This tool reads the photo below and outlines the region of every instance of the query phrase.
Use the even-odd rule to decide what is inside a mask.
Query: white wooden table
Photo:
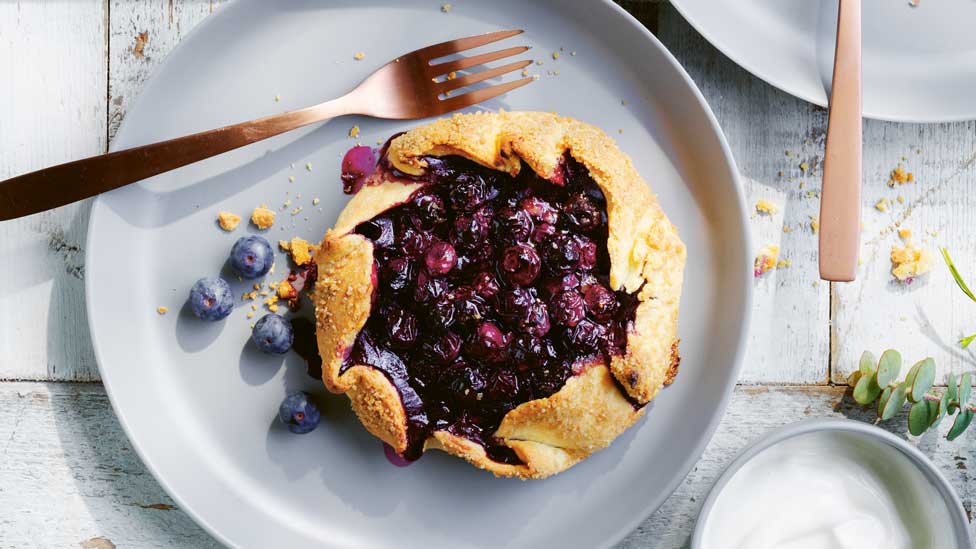
[[[976,332],[976,304],[963,300],[943,264],[908,288],[891,283],[888,255],[898,225],[914,230],[915,241],[931,249],[948,245],[961,269],[976,281],[976,123],[925,125],[866,122],[864,130],[864,244],[858,281],[844,286],[817,282],[816,240],[809,223],[816,212],[827,112],[784,94],[740,69],[703,40],[670,6],[649,0],[630,0],[623,4],[661,38],[700,86],[722,124],[739,165],[750,203],[764,197],[779,205],[779,213],[751,221],[757,244],[779,244],[791,264],[756,282],[756,304],[747,361],[729,410],[702,459],[664,506],[624,541],[623,547],[680,547],[686,545],[706,491],[737,450],[771,428],[806,417],[845,416],[872,422],[876,416],[855,406],[844,383],[862,350],[897,347],[909,361],[934,356],[941,373],[973,371],[974,355],[953,343],[963,334]],[[84,247],[90,204],[83,203],[0,225],[0,447],[0,547],[212,546],[216,543],[175,506],[131,450],[98,380],[84,308]],[[219,7],[219,2],[203,0],[74,0],[70,2],[0,0],[0,179],[104,150],[148,74],[195,24]],[[976,451],[976,434],[948,443],[941,432],[914,440],[954,484],[968,512],[976,501],[976,483],[968,472]],[[916,182],[893,190],[886,185],[889,172],[900,163],[915,174]],[[872,207],[882,196],[891,199],[892,209],[883,214]],[[882,425],[904,436],[904,419]]]

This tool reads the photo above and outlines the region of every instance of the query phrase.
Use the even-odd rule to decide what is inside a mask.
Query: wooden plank
[[[780,246],[782,259],[789,261],[789,265],[766,274],[755,282],[755,298],[748,353],[740,381],[746,383],[827,383],[829,347],[829,287],[818,282],[817,238],[809,224],[819,210],[820,169],[826,124],[826,111],[792,97],[755,78],[712,47],[668,5],[661,5],[658,36],[683,65],[704,94],[725,132],[742,176],[749,208],[762,198],[777,206],[777,213],[768,216],[752,213],[751,226],[756,247],[772,244]]]
[[[102,152],[106,146],[106,6],[102,0],[79,0],[59,3],[28,1],[0,1],[0,180],[62,162]],[[0,379],[64,379],[85,380],[97,378],[84,304],[84,245],[90,205],[87,201],[25,218],[0,223],[0,256],[5,267],[0,272]]]
[[[862,204],[863,230],[861,258],[863,263],[853,284],[835,284],[833,307],[835,312],[833,328],[833,379],[841,383],[856,366],[862,350],[869,349],[878,355],[886,348],[898,348],[908,365],[927,356],[933,357],[938,367],[937,379],[941,382],[945,373],[972,371],[976,363],[975,350],[963,350],[956,342],[962,337],[976,332],[976,305],[957,288],[938,252],[939,247],[947,247],[972,288],[976,288],[976,189],[976,122],[922,125],[866,121],[864,129],[864,188]],[[907,285],[895,282],[891,272],[890,252],[893,245],[902,243],[896,231],[900,228],[912,230],[912,243],[929,251],[936,257],[932,272]],[[888,187],[890,172],[899,165],[914,174],[914,182]],[[878,211],[874,204],[884,198],[891,204],[887,212]]]
[[[170,51],[201,21],[227,0],[157,0],[142,2],[133,2],[126,0],[112,0],[110,13],[109,108],[109,136],[113,137],[123,119],[128,106],[139,94],[145,81],[155,67],[159,65]]]
[[[161,489],[131,449],[100,385],[59,383],[1,383],[0,396],[0,497],[7,503],[0,517],[0,531],[4,546],[74,546],[89,538],[102,537],[121,547],[167,546],[204,547],[216,544],[185,515]],[[803,418],[827,416],[872,421],[873,412],[864,413],[845,396],[843,387],[740,387],[735,391],[728,412],[699,463],[661,509],[650,517],[620,545],[626,548],[686,547],[705,496],[721,471],[744,446],[771,429]],[[976,502],[976,482],[967,471],[976,451],[972,434],[951,443],[933,432],[916,442],[950,480],[969,510]],[[884,426],[900,434],[906,430],[903,416]]]

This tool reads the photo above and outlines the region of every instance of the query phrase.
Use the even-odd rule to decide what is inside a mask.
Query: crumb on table
[[[819,219],[815,216],[811,216],[810,226],[811,230],[814,234],[818,234],[819,232]]]
[[[365,55],[364,52],[358,52],[353,55],[355,60],[360,60],[364,59]]]
[[[289,241],[279,240],[279,248],[290,253],[292,259],[296,265],[302,266],[306,264],[311,260],[316,248],[307,241],[299,237],[294,237]]]
[[[911,284],[915,277],[928,273],[932,269],[933,257],[929,250],[916,248],[910,243],[907,243],[903,246],[893,246],[891,251],[890,258],[892,265],[891,274],[899,281],[906,284]]]
[[[360,129],[358,125],[353,125],[350,129],[348,133],[349,137],[354,138],[356,138],[360,133]]]
[[[886,198],[882,198],[874,205],[875,209],[881,212],[888,212],[890,205],[890,201]]]
[[[441,7],[441,11],[444,13],[449,13],[452,9],[453,8],[452,4],[447,3],[449,4],[443,4]]]
[[[889,177],[888,186],[893,187],[896,185],[905,185],[903,184],[914,182],[914,174],[911,172],[907,172],[903,166],[900,163],[896,168],[892,170]]]
[[[251,216],[252,223],[260,229],[264,230],[269,228],[274,224],[275,218],[275,212],[267,207],[266,205],[262,204],[262,205],[254,209]]]
[[[778,209],[775,204],[765,199],[760,199],[755,205],[756,212],[767,215],[772,215],[777,213]]]
[[[157,307],[157,313],[161,315],[165,315],[168,311],[168,308],[164,306],[161,306]]]
[[[222,229],[229,232],[234,230],[239,224],[241,217],[230,212],[220,211],[217,217],[219,225]]]
[[[898,235],[902,240],[906,241],[910,240],[911,236],[912,236],[912,232],[910,229],[906,228],[901,228],[899,229],[898,230]]]
[[[766,245],[760,250],[755,259],[754,264],[754,276],[759,277],[776,267],[780,249],[778,245]]]

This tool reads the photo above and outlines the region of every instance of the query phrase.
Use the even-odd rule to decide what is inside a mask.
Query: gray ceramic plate
[[[188,289],[198,277],[218,275],[234,239],[253,230],[244,224],[232,235],[214,226],[218,209],[245,215],[258,204],[303,206],[298,216],[283,211],[268,237],[320,239],[346,201],[337,179],[341,154],[355,142],[346,135],[358,123],[364,143],[374,143],[414,123],[346,118],[247,148],[105,195],[96,202],[91,217],[87,263],[88,312],[101,373],[118,416],[139,455],[180,506],[217,538],[232,545],[263,547],[395,547],[601,546],[620,539],[666,499],[701,453],[722,414],[741,359],[751,293],[751,255],[742,198],[733,162],[716,122],[692,82],[663,47],[640,24],[610,2],[457,2],[449,15],[440,11],[441,0],[384,2],[370,0],[262,2],[255,0],[224,6],[171,53],[130,110],[113,146],[122,148],[310,104],[341,94],[386,60],[432,42],[503,28],[527,28],[519,42],[533,45],[542,80],[483,108],[558,111],[598,125],[614,135],[658,194],[690,250],[681,315],[682,365],[678,381],[658,398],[648,416],[607,449],[565,473],[543,482],[502,481],[443,454],[428,455],[409,468],[397,468],[386,462],[379,442],[366,433],[349,411],[347,400],[327,395],[294,354],[275,359],[249,350],[247,306],[241,306],[224,322],[208,325],[194,319],[183,306]],[[276,408],[287,391],[311,390],[324,408],[323,424],[310,435],[292,436],[275,423]],[[160,317],[155,309],[162,304],[172,311]]]

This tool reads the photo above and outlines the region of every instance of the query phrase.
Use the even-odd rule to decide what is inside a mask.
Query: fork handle
[[[183,166],[307,125],[351,112],[347,95],[315,106],[227,126],[164,141],[74,161],[18,176],[0,183],[0,222],[43,211],[84,199]]]
[[[821,199],[819,246],[819,270],[822,279],[832,281],[852,281],[855,277],[859,253],[862,157],[861,49],[861,0],[839,0],[836,46],[830,97]]]

